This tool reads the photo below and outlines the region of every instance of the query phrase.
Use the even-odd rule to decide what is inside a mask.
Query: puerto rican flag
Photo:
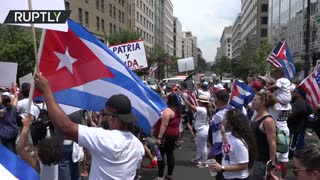
[[[229,104],[233,106],[242,110],[243,106],[246,105],[251,102],[255,94],[251,88],[251,87],[246,85],[246,84],[241,82],[237,80],[236,79],[233,85]]]
[[[139,77],[134,74],[124,63],[124,62],[99,40],[83,27],[79,24],[68,19],[69,32],[63,32],[48,30],[44,33],[41,41],[39,53],[40,55],[40,71],[48,80],[58,103],[81,108],[86,110],[99,111],[104,108],[106,102],[110,96],[117,94],[124,94],[130,99],[133,107],[133,111],[139,119],[137,125],[143,129],[145,133],[149,133],[152,127],[161,115],[161,111],[167,106],[159,95],[144,84]],[[41,96],[38,92],[35,96]]]
[[[283,68],[288,79],[292,79],[295,76],[296,72],[296,71],[293,60],[291,56],[290,50],[289,48],[286,40],[281,40],[274,49],[269,55],[266,61],[276,68]]]

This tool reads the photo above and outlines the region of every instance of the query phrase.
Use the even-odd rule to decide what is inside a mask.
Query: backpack
[[[32,140],[34,145],[36,145],[40,142],[39,141],[47,137],[48,135],[48,131],[49,129],[50,135],[54,134],[54,127],[53,127],[49,118],[48,112],[44,107],[40,108],[38,105],[34,104],[39,110],[40,112],[38,118],[32,124],[30,128]]]
[[[287,153],[289,150],[289,144],[290,140],[289,133],[287,133],[283,130],[281,130],[278,128],[276,128],[276,152],[283,153]]]

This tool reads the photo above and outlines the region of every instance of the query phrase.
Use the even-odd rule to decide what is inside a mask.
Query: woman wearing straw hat
[[[208,97],[204,95],[200,95],[198,99],[198,102],[199,106],[192,105],[191,103],[184,98],[183,99],[183,100],[188,107],[195,113],[195,129],[197,133],[196,136],[196,157],[191,160],[192,163],[196,164],[200,168],[206,167],[208,166],[206,163],[208,153],[207,152],[207,144],[209,125],[209,121],[211,118],[211,114],[209,110],[209,99]]]

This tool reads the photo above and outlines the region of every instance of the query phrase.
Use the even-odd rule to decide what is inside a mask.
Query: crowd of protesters
[[[261,78],[249,79],[247,83],[255,92],[253,100],[242,109],[238,109],[229,104],[232,87],[203,81],[195,84],[194,92],[187,90],[189,85],[185,82],[171,87],[164,85],[158,91],[167,103],[167,108],[163,110],[162,116],[154,126],[151,134],[145,134],[135,125],[137,118],[132,112],[131,101],[124,95],[115,95],[109,98],[101,112],[92,112],[83,110],[67,115],[55,100],[47,80],[40,74],[35,75],[35,88],[43,94],[44,102],[33,101],[27,114],[30,84],[26,83],[21,85],[18,93],[15,85],[10,89],[1,88],[0,108],[0,143],[24,160],[40,174],[40,179],[56,180],[73,179],[89,176],[89,179],[141,179],[141,167],[152,168],[158,168],[156,179],[174,179],[175,155],[175,149],[183,147],[186,129],[191,136],[196,150],[194,157],[186,157],[197,168],[208,168],[218,174],[211,178],[222,179],[286,179],[289,170],[300,177],[314,179],[320,178],[320,153],[320,145],[319,141],[311,143],[304,142],[304,138],[307,128],[311,128],[316,135],[320,137],[320,104],[316,110],[306,106],[305,91],[298,85],[285,78],[282,69],[276,69],[274,76],[274,81],[268,82]],[[143,155],[148,156],[150,163],[143,166]],[[280,177],[275,176],[274,169],[280,169]],[[289,163],[293,158],[293,167],[289,168]],[[167,163],[167,172],[164,171]]]

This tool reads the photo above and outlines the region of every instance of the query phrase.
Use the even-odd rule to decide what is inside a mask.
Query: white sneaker
[[[199,164],[202,163],[198,160],[200,159],[194,158],[191,160],[191,163],[195,164]]]
[[[201,163],[197,164],[197,167],[200,168],[204,168],[208,167],[208,164],[206,163]]]

